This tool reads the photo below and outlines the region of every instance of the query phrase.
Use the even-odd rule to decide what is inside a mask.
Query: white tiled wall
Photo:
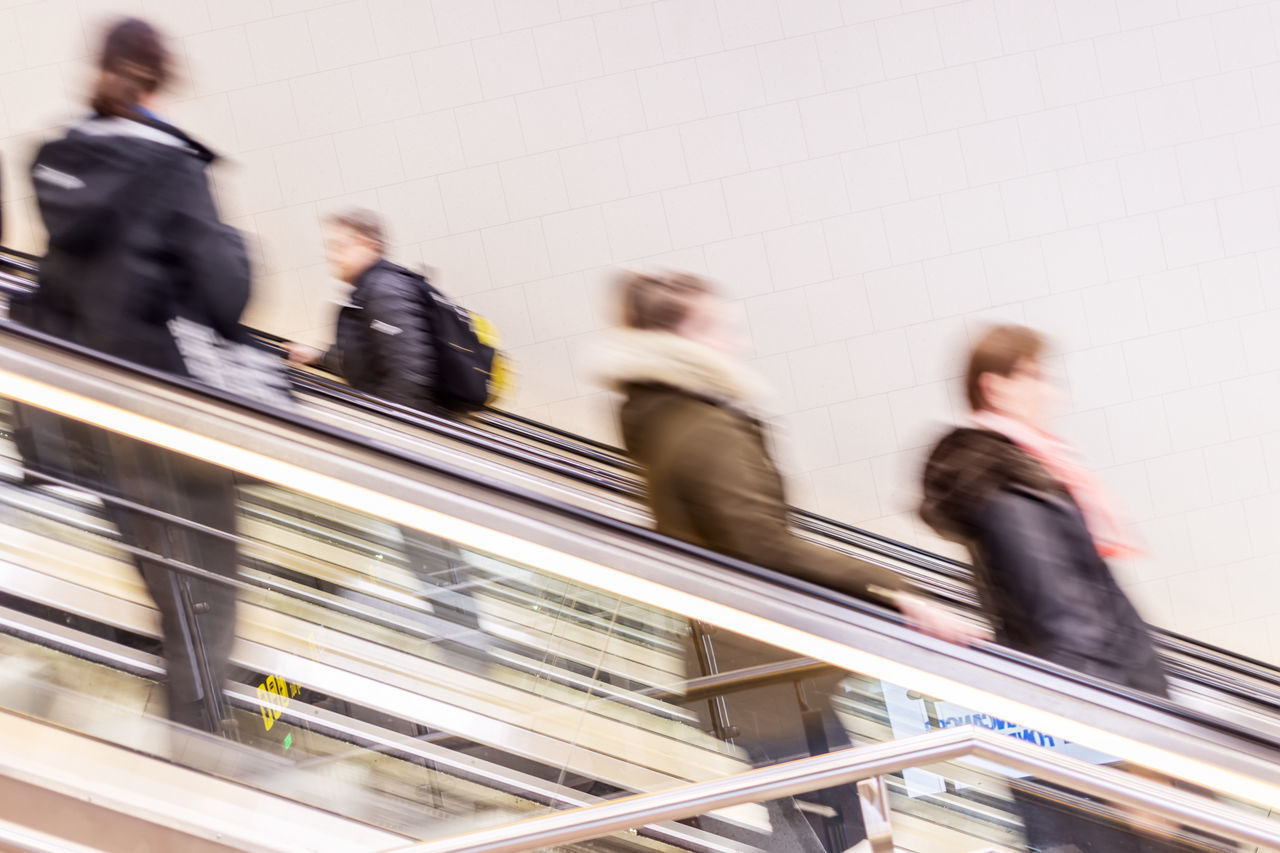
[[[279,0],[0,0],[0,142],[10,243],[39,250],[24,170],[41,132],[73,115],[88,77],[83,61],[107,13],[149,14],[175,35],[183,80],[164,111],[228,155],[217,176],[224,213],[254,237],[260,276],[249,322],[318,343],[328,337],[335,286],[323,272],[317,217],[353,202],[387,212],[399,260],[436,267],[441,285],[499,322],[522,374],[512,408],[596,436],[613,436],[608,397],[590,384],[589,343],[609,322],[607,285],[614,266],[685,267],[719,280],[750,343],[753,362],[777,387],[779,443],[800,503],[896,536],[938,547],[912,514],[921,456],[941,426],[964,411],[956,377],[965,345],[989,320],[1022,321],[1050,331],[1060,344],[1053,364],[1072,401],[1061,425],[1124,498],[1151,556],[1123,569],[1132,590],[1154,621],[1280,661],[1280,117],[1280,3],[1219,0]]]

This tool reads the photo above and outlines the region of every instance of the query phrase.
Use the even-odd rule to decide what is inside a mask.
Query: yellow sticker
[[[289,683],[280,676],[270,675],[257,688],[257,696],[265,730],[270,731],[273,726],[290,703],[291,699],[299,694],[301,690],[300,685]]]

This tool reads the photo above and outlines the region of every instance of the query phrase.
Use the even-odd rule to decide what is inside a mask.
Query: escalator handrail
[[[966,588],[970,586],[971,567],[963,562],[805,509],[793,507],[791,511],[798,528],[843,545],[866,548],[908,563]],[[574,435],[503,410],[491,409],[483,412],[485,423],[508,430],[507,420],[518,426],[510,431],[575,455],[584,456],[638,474],[638,468],[629,462],[621,449],[584,437]],[[1246,676],[1265,680],[1280,689],[1280,666],[1234,651],[1219,648],[1201,640],[1156,626],[1149,626],[1162,647]],[[334,395],[355,398],[362,396],[348,386],[334,383]],[[537,436],[538,429],[569,440],[560,441]],[[574,442],[598,452],[585,453]]]
[[[861,549],[905,563],[928,574],[932,585],[952,603],[963,603],[971,587],[971,568],[965,563],[811,511],[792,507],[791,512],[797,528],[827,541],[848,547]],[[1280,693],[1280,667],[1240,653],[1224,649],[1164,628],[1150,626],[1159,647],[1270,684]],[[368,411],[404,421],[413,420],[342,383],[331,382],[321,391],[336,400],[357,403]],[[581,482],[631,498],[643,495],[643,489],[635,482],[614,485],[618,475],[594,469],[579,477]],[[556,448],[631,472],[639,472],[629,461],[620,464],[604,453],[574,449],[569,443],[539,438],[534,431],[521,429],[509,431]],[[503,428],[506,418],[525,424],[535,423],[505,411],[490,409],[482,412],[484,423]],[[621,456],[621,451],[600,443],[587,441],[593,448]],[[565,477],[575,477],[573,471],[555,471]],[[421,424],[430,430],[432,424]]]
[[[440,434],[487,451],[503,454],[563,477],[631,499],[644,495],[639,483],[564,457],[532,459],[527,456],[528,448],[495,447],[492,434],[480,432],[459,421],[406,408],[359,392],[342,383],[296,370],[295,383],[308,391],[368,412]],[[963,604],[969,597],[971,569],[965,563],[805,510],[792,508],[797,528],[843,546],[870,550],[877,555],[899,560],[932,576],[929,581],[950,603]],[[1221,649],[1173,631],[1151,626],[1159,647],[1271,684],[1280,693],[1280,667],[1239,653]],[[484,422],[498,427],[511,413],[490,409],[482,413]],[[538,440],[532,431],[519,430],[517,434]],[[562,443],[551,443],[557,450],[568,447]],[[630,463],[619,467],[636,470]]]
[[[964,562],[795,506],[790,510],[797,528],[843,546],[867,549],[945,579],[950,584],[936,584],[951,603],[961,603],[965,598],[963,591],[970,588],[971,568]],[[294,384],[339,402],[453,438],[493,452],[492,435],[472,431],[455,419],[424,413],[364,394],[341,382],[322,379],[314,373],[294,369]],[[639,468],[627,458],[624,450],[500,409],[489,408],[478,413],[482,422],[524,438],[545,444],[562,453],[583,457],[638,477]],[[1157,626],[1150,626],[1160,647],[1272,685],[1280,693],[1280,666],[1215,646]],[[643,488],[634,480],[588,466],[579,461],[556,456],[553,473],[630,498],[643,496]],[[254,329],[250,333],[275,346],[287,342],[284,337]],[[533,463],[540,466],[547,460],[541,459]],[[533,461],[520,455],[522,462]]]
[[[798,528],[839,544],[878,550],[882,556],[893,557],[968,588],[972,568],[963,562],[803,508],[793,507],[791,512]],[[485,423],[549,445],[566,453],[583,456],[638,474],[639,468],[628,461],[623,450],[582,436],[577,436],[504,410],[490,409],[483,412]],[[1152,625],[1151,630],[1163,640],[1166,647],[1245,675],[1264,678],[1280,688],[1280,666],[1237,652],[1219,648],[1200,640]],[[353,399],[365,396],[347,386],[333,383],[334,395]],[[539,437],[538,431],[548,432],[566,440],[555,440]],[[593,454],[583,453],[582,445],[598,452]],[[513,422],[517,428],[511,430],[507,421]],[[394,413],[383,412],[392,418]]]
[[[500,826],[398,848],[385,853],[513,853],[533,849],[550,849],[595,839],[653,822],[685,820],[737,805],[765,802],[925,766],[968,758],[985,760],[1113,803],[1182,826],[1273,849],[1280,846],[1280,823],[1203,797],[1131,775],[1112,767],[1094,765],[1011,737],[967,725],[872,745],[862,746],[746,771],[734,776],[520,820]]]

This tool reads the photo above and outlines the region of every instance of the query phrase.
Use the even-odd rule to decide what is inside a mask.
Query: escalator
[[[618,450],[499,410],[487,410],[466,418],[446,418],[424,414],[358,393],[326,374],[308,369],[291,371],[294,386],[306,415],[371,440],[443,461],[629,523],[648,524],[649,516],[641,501],[642,491],[635,468]],[[1243,726],[1268,726],[1266,718],[1280,701],[1280,668],[1157,628],[1153,633],[1181,701],[1230,715]],[[968,567],[956,561],[798,509],[793,520],[802,533],[815,541],[891,568],[933,595],[976,616],[979,606],[970,582]],[[0,296],[34,286],[38,262],[32,257],[0,250]],[[255,331],[268,346],[278,346],[280,338]]]
[[[619,450],[498,410],[481,411],[463,423],[407,411],[358,393],[327,376],[301,370],[294,377],[301,398],[322,418],[337,418],[344,428],[375,435],[409,448],[422,448],[421,441],[451,442],[471,460],[478,456],[501,461],[504,471],[529,471],[529,483],[557,497],[630,523],[651,523],[642,499],[643,488],[634,465]],[[1267,726],[1264,720],[1280,702],[1280,668],[1155,627],[1152,635],[1181,701],[1222,710],[1224,701],[1240,724]],[[804,510],[793,510],[793,523],[802,535],[818,543],[888,567],[937,598],[980,619],[980,609],[968,565]]]
[[[529,838],[559,838],[549,850],[843,850],[861,828],[909,851],[1021,850],[1020,824],[1009,790],[1041,791],[1063,810],[1120,817],[1198,849],[1230,849],[1218,839],[1280,846],[1280,828],[1266,818],[1280,798],[1280,742],[1267,727],[1132,694],[997,649],[963,650],[914,634],[886,612],[650,534],[601,509],[624,501],[518,458],[467,447],[465,435],[436,434],[374,412],[362,414],[305,400],[301,414],[265,411],[10,328],[0,329],[0,392],[8,425],[16,402],[214,461],[238,476],[239,615],[228,739],[176,730],[162,719],[156,612],[104,507],[115,496],[80,484],[30,478],[11,441],[0,442],[0,707],[0,775],[29,796],[0,797],[0,819],[83,844],[95,843],[92,830],[24,806],[36,790],[145,821],[133,831],[200,834],[217,824],[229,849],[529,849]],[[204,814],[168,814],[156,791],[122,791],[105,803],[114,763],[122,760],[153,787],[180,786]],[[690,620],[702,625],[718,660],[710,675],[692,665]],[[1193,781],[1219,800],[1161,787],[1152,774]],[[575,833],[555,836],[522,821],[577,821]],[[639,809],[609,822],[589,816],[624,808]],[[849,793],[855,777],[868,783],[859,802]],[[249,817],[255,811],[280,814],[278,825]],[[812,764],[828,748],[836,769]]]
[[[968,720],[1050,748],[1071,741],[1070,759],[1124,780],[1138,767],[1192,779],[1221,795],[1247,838],[1271,838],[1259,818],[1280,792],[1279,745],[1266,736],[993,651],[962,650],[913,634],[885,613],[660,538],[643,530],[394,447],[379,447],[303,417],[259,411],[10,329],[0,333],[0,379],[8,399],[218,460],[240,476],[240,601],[236,681],[228,692],[236,737],[217,741],[173,730],[159,719],[155,612],[102,505],[113,496],[75,485],[28,482],[11,445],[1,477],[5,709],[15,732],[37,724],[199,773],[203,777],[377,836],[349,844],[471,844],[459,839],[553,811],[600,808],[603,801],[714,784],[828,748],[889,743],[911,735],[910,720],[927,736]],[[875,825],[850,798],[817,783],[795,799],[742,802],[573,844],[567,849],[660,850],[843,849],[852,822]],[[919,850],[1019,849],[1019,822],[1010,805],[1008,769],[962,757],[880,776],[898,834]],[[451,542],[464,565],[444,582],[406,560],[406,529]],[[689,672],[688,620],[711,625],[722,671],[711,677]],[[1185,822],[1152,824],[1206,850],[1215,846]],[[816,732],[812,709],[824,703],[835,710],[839,731]],[[1113,808],[1063,794],[1060,808]]]

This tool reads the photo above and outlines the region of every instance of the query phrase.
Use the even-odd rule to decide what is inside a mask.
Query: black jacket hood
[[[91,117],[40,147],[30,172],[41,216],[50,238],[41,266],[39,287],[25,307],[31,322],[43,331],[158,369],[182,373],[187,369],[168,324],[179,318],[205,326],[230,341],[245,339],[238,321],[249,296],[250,266],[241,235],[220,221],[206,172],[213,153],[174,127],[148,119]]]
[[[43,147],[31,173],[51,246],[78,256],[92,254],[117,233],[121,221],[163,189],[162,177],[180,171],[172,167],[193,157],[201,168],[215,159],[213,152],[178,129],[159,120],[94,117],[73,126],[64,138]]]
[[[1060,483],[1049,474],[1041,464],[1004,435],[990,430],[971,428],[958,428],[946,436],[936,445],[927,462],[924,473],[924,497],[920,513],[925,522],[944,538],[962,542],[971,538],[974,519],[994,493],[1002,489],[1020,488],[1058,496],[1067,494]]]

